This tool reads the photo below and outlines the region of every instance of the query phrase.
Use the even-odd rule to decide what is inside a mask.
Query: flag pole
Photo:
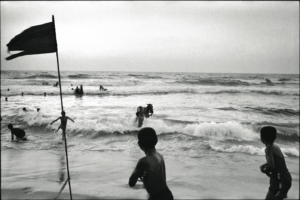
[[[68,160],[68,156],[67,145],[66,134],[64,130],[63,133],[65,144],[66,159],[67,167],[68,178],[69,188],[70,196],[71,200],[72,200],[72,195],[70,179],[69,169]],[[61,110],[64,111],[63,108],[62,93],[61,86],[60,71],[59,66],[58,51],[58,47],[56,50],[57,63],[58,71],[59,82],[60,92],[61,106]],[[56,32],[55,28],[55,24],[54,15],[52,15],[52,20],[54,28],[56,45],[57,46]]]

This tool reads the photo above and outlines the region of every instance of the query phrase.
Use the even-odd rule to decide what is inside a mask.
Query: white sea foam
[[[249,154],[254,155],[265,155],[265,148],[261,148],[250,145],[235,145],[222,147],[211,143],[209,143],[209,147],[214,150],[217,151],[221,152],[234,153],[238,153],[240,152]],[[284,157],[293,156],[299,157],[299,150],[298,150],[295,148],[281,148],[281,150],[283,153]]]
[[[260,137],[252,129],[237,122],[216,123],[214,122],[206,122],[198,124],[182,124],[178,123],[172,124],[168,124],[162,119],[145,118],[143,125],[143,127],[149,126],[155,128],[157,134],[174,133],[181,133],[198,137],[206,137],[215,140],[235,140],[242,141],[244,140],[249,141],[256,140]],[[81,117],[78,116],[72,119],[76,120],[76,123],[68,122],[68,131],[79,134],[80,133],[94,135],[98,132],[113,133],[117,132],[120,133],[124,133],[127,131],[135,131],[140,129],[137,127],[136,116],[134,115],[129,116],[127,115],[121,115],[99,116],[97,114],[86,116],[81,113]],[[50,126],[49,123],[54,120],[48,115],[41,112],[27,111],[29,112],[20,111],[20,114],[24,121],[30,126],[36,126],[47,125],[47,129],[55,130],[57,126]]]
[[[203,137],[208,137],[213,139],[222,140],[230,139],[241,140],[255,140],[259,138],[258,134],[249,128],[240,124],[241,123],[235,122],[218,123],[212,122],[208,122],[210,123],[204,122],[206,123],[188,125],[184,128],[183,132],[191,135]]]
[[[298,150],[295,148],[281,148],[282,151],[285,156],[290,156],[288,155],[292,156],[296,156],[299,157],[299,150]]]
[[[210,148],[216,151],[231,153],[235,152],[239,152],[246,153],[254,155],[265,155],[264,148],[260,148],[250,145],[235,145],[228,147],[214,146],[216,145],[209,144]]]

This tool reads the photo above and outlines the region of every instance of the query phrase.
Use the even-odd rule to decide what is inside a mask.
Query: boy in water
[[[270,177],[270,185],[269,190],[265,199],[276,199],[281,200],[287,198],[287,194],[291,186],[292,179],[290,174],[286,166],[286,163],[283,154],[278,146],[274,142],[276,138],[277,132],[275,128],[271,126],[266,126],[261,129],[260,134],[261,141],[266,145],[265,151],[267,163],[260,167],[262,173],[264,173]]]
[[[12,124],[8,124],[8,129],[12,130],[11,131],[11,141],[15,140],[14,139],[14,134],[16,137],[16,141],[22,140],[25,141],[28,139],[25,136],[25,131],[22,129],[17,128],[13,128],[13,125]]]
[[[62,138],[63,141],[65,137],[65,133],[67,122],[68,118],[69,119],[74,123],[74,120],[73,120],[64,114],[67,114],[63,111],[60,113],[63,115],[52,122],[50,123],[51,125],[55,122],[60,119],[61,121],[61,125],[59,126],[57,131],[56,132],[61,128],[63,132],[62,135],[63,133]]]
[[[138,134],[138,143],[140,148],[145,152],[146,156],[142,158],[138,161],[137,165],[129,179],[129,186],[134,187],[139,178],[143,183],[149,195],[149,200],[159,200],[157,199],[166,200],[173,200],[173,196],[166,183],[166,174],[165,165],[164,161],[163,156],[156,151],[155,146],[158,140],[155,130],[149,127],[141,129]]]

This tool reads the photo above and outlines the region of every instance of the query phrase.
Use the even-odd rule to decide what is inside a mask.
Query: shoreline
[[[231,154],[211,152],[210,154],[200,158],[191,158],[179,156],[163,155],[166,163],[167,184],[176,199],[262,199],[266,196],[269,185],[269,178],[261,173],[259,169],[259,164],[263,164],[265,160],[264,156],[250,156],[242,154]],[[72,151],[68,153],[70,170],[72,195],[73,199],[147,199],[148,195],[142,184],[138,183],[135,187],[131,188],[128,185],[128,180],[130,175],[137,163],[138,159],[145,155],[141,152],[86,151],[80,152]],[[64,152],[60,150],[29,150],[1,149],[1,178],[2,186],[1,191],[2,199],[54,199],[58,194],[67,176]],[[287,158],[286,161],[293,178],[292,187],[288,194],[288,199],[297,199],[299,196],[299,162],[298,158]],[[70,199],[69,186],[67,185],[57,199]],[[219,155],[228,157],[228,159],[219,159]]]
[[[9,189],[2,189],[1,187],[1,194],[2,198],[0,199],[54,199],[58,194],[58,193],[46,191],[32,191],[30,187],[25,188]],[[72,198],[75,199],[99,199],[99,197],[84,195],[80,194],[72,193]],[[70,190],[67,188],[68,186],[65,187],[69,190],[61,193],[57,199],[57,200],[62,199],[70,199],[70,194],[68,193],[66,193]]]

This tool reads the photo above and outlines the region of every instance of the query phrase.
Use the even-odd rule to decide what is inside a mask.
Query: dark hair
[[[11,129],[13,128],[13,125],[12,124],[8,124],[8,128]]]
[[[148,148],[153,148],[157,144],[158,140],[156,133],[154,129],[150,127],[144,127],[146,128],[142,128],[138,133],[138,140],[139,145]]]
[[[269,143],[274,143],[275,139],[276,139],[277,131],[275,127],[270,126],[266,126],[262,128],[260,132],[261,138],[265,141]]]
[[[65,111],[62,111],[61,114],[64,115],[65,115]]]

